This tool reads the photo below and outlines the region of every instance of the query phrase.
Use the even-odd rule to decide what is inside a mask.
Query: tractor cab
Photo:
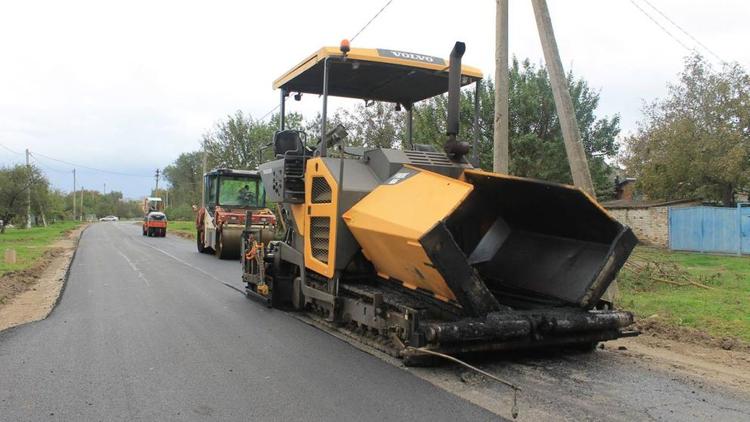
[[[216,169],[204,175],[205,192],[203,205],[213,214],[218,206],[224,209],[253,209],[266,207],[266,201],[264,189],[258,171],[223,169]]]

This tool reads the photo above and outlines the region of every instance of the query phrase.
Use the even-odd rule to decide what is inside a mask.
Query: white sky
[[[240,109],[259,118],[278,103],[278,93],[270,89],[273,80],[322,45],[337,45],[342,38],[350,38],[386,1],[310,0],[175,2],[38,1],[28,0],[0,2],[0,144],[19,152],[25,150],[91,167],[150,177],[155,169],[169,165],[180,153],[199,149],[200,135],[220,117]],[[601,91],[600,115],[621,114],[623,133],[633,131],[643,102],[664,95],[666,82],[674,79],[688,51],[662,31],[627,0],[548,0],[564,67],[587,80],[592,87]],[[480,67],[487,75],[494,75],[494,0],[395,0],[355,41],[352,46],[390,48],[446,57],[456,39],[467,43],[465,63]],[[741,41],[749,39],[750,2],[738,0],[648,0],[723,59],[749,65],[750,52]],[[510,54],[543,62],[530,1],[510,0]],[[79,187],[122,190],[128,198],[142,197],[153,186],[153,178],[120,176],[79,168]],[[37,157],[56,187],[72,190],[71,166]],[[692,48],[698,46],[640,0],[634,0]],[[316,97],[290,104],[290,110],[304,111],[311,118],[320,106]],[[23,157],[0,147],[0,166],[23,161]]]

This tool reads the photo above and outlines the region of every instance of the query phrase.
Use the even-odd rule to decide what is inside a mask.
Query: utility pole
[[[83,186],[81,187],[80,200],[80,221],[83,221],[84,215],[83,201],[84,197],[85,187]]]
[[[160,171],[157,167],[155,174],[155,179],[156,183],[155,184],[155,191],[154,196],[158,195],[159,183]]]
[[[200,204],[202,206],[205,196],[205,183],[203,179],[207,171],[207,156],[206,141],[204,138],[203,147],[202,172],[200,176],[201,192]]]
[[[568,88],[557,45],[546,0],[531,0],[549,76],[558,115],[561,127],[566,151],[574,184],[595,199],[595,193],[584,149],[582,143],[573,105]]]
[[[508,103],[509,89],[508,58],[508,0],[496,0],[495,79],[495,102],[493,148],[493,171],[497,173],[509,173],[509,107]]]
[[[32,174],[30,164],[30,155],[28,147],[25,151],[26,157],[26,164],[28,180],[27,193],[27,215],[26,228],[31,228],[31,200],[32,178]]]
[[[73,202],[73,210],[72,215],[74,222],[77,218],[76,211],[76,197],[77,193],[76,188],[76,171],[77,170],[73,169],[73,196],[72,194]]]
[[[103,195],[106,195],[106,183],[107,182],[103,183]]]

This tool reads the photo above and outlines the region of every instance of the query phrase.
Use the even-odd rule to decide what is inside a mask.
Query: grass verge
[[[621,295],[621,306],[632,311],[640,318],[657,319],[674,327],[696,329],[718,338],[726,337],[737,338],[745,342],[750,342],[750,257],[723,256],[670,251],[638,246],[618,278]]]
[[[179,233],[181,237],[191,238],[191,239],[195,237],[195,221],[168,221],[168,233],[171,232]]]
[[[10,271],[17,271],[26,269],[30,267],[48,250],[49,250],[54,242],[59,239],[67,232],[81,225],[81,222],[69,221],[64,221],[51,224],[47,227],[34,227],[30,229],[6,229],[6,233],[0,235],[0,276]],[[6,249],[16,249],[16,264],[11,264],[5,263],[4,257]]]

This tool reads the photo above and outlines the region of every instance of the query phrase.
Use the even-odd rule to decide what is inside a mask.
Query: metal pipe
[[[413,134],[413,105],[409,105],[407,109],[407,133],[408,143],[409,147],[413,150],[414,149]]]
[[[461,59],[465,51],[465,44],[461,42],[456,42],[450,56],[448,96],[447,129],[447,138],[443,148],[448,157],[455,162],[463,162],[463,157],[469,152],[470,146],[467,142],[458,142],[457,137],[459,130],[459,108],[461,92]]]
[[[465,51],[465,44],[462,42],[456,42],[450,55],[449,78],[448,101],[447,128],[447,134],[450,140],[455,140],[459,132],[459,109],[460,99],[461,77],[461,59]]]
[[[473,128],[472,160],[472,165],[479,167],[478,156],[478,151],[477,151],[479,140],[479,122],[480,102],[481,80],[477,80],[475,83],[474,113]]]
[[[286,89],[282,88],[280,91],[280,119],[279,130],[284,132],[285,128],[285,100],[288,93]]]
[[[327,128],[327,109],[329,82],[329,57],[325,57],[323,65],[323,100],[321,122],[321,144],[319,150],[319,155],[324,158],[327,154],[327,140],[325,140]]]

